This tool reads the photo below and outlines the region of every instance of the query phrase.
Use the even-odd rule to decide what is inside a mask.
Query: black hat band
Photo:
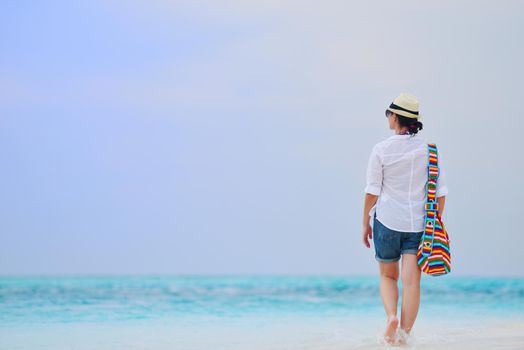
[[[393,103],[388,107],[390,108],[400,110],[417,115],[419,115],[419,112],[417,111],[412,111],[399,106]]]

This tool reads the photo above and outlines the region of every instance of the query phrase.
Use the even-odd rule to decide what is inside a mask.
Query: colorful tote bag
[[[429,161],[428,168],[428,180],[426,186],[425,226],[418,249],[417,255],[418,265],[423,272],[433,276],[445,275],[451,271],[451,257],[450,252],[449,237],[445,228],[438,210],[437,195],[437,184],[439,174],[437,145],[431,142],[428,146]]]

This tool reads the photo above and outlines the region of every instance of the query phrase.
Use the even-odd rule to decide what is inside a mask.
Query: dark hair
[[[403,127],[408,127],[408,130],[409,134],[413,134],[411,135],[417,134],[418,131],[423,129],[423,124],[419,121],[413,118],[410,118],[406,117],[396,114],[398,119],[399,125]]]

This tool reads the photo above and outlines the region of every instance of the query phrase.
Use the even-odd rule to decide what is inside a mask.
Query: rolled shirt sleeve
[[[448,194],[448,189],[445,171],[444,170],[442,159],[442,154],[440,150],[438,152],[438,158],[439,174],[437,182],[437,197],[439,197],[444,196]]]
[[[368,193],[379,196],[382,190],[383,172],[382,163],[380,155],[376,146],[372,150],[368,163],[366,175],[366,185],[364,190],[366,194]]]

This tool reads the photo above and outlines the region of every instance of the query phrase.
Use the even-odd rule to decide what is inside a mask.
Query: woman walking
[[[420,301],[420,280],[421,274],[416,255],[424,227],[428,158],[428,141],[416,133],[424,126],[419,120],[419,104],[416,97],[402,92],[385,111],[390,129],[394,130],[394,135],[378,143],[373,148],[367,165],[362,240],[366,247],[370,247],[369,239],[373,240],[375,251],[375,258],[378,262],[380,274],[380,294],[387,317],[384,340],[391,344],[404,341],[396,338],[397,328],[400,327],[400,333],[410,334],[418,312]],[[439,164],[440,168],[437,191],[437,198],[440,215],[443,215],[445,197],[448,191],[439,151]],[[401,261],[402,300],[400,314],[400,323],[397,317],[399,265]]]

